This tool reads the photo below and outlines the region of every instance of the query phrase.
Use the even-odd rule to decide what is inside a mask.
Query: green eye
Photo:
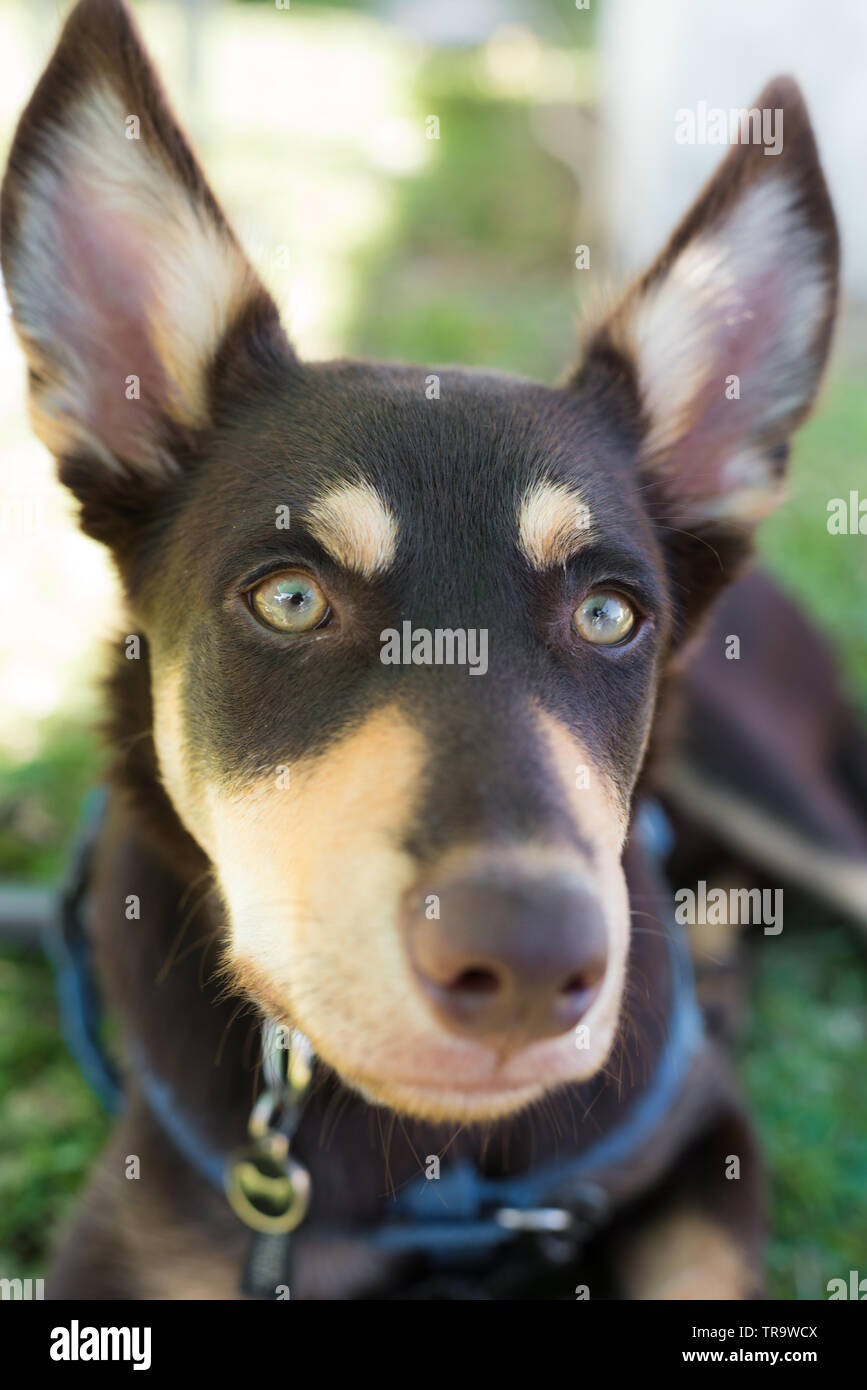
[[[612,646],[624,642],[633,631],[636,621],[635,611],[629,602],[618,594],[600,591],[588,596],[574,612],[573,623],[576,630],[585,640],[597,645]]]
[[[249,602],[255,614],[270,628],[286,634],[301,634],[312,630],[323,624],[331,611],[327,600],[316,582],[300,571],[284,571],[269,576],[249,591]]]

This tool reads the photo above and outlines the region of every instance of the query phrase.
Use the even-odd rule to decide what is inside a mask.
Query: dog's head
[[[87,0],[77,8],[17,131],[3,193],[3,268],[17,328],[29,360],[34,423],[81,503],[84,528],[112,546],[150,659],[158,766],[180,818],[210,858],[227,908],[227,955],[237,978],[270,1013],[300,1026],[323,1059],[371,1099],[431,1118],[497,1116],[602,1067],[617,1030],[631,925],[621,855],[662,671],[674,647],[747,550],[753,526],[777,499],[788,437],[808,408],[826,354],[836,291],[836,231],[805,108],[791,81],[772,83],[757,104],[784,110],[783,152],[737,145],[659,258],[590,337],[579,370],[557,390],[500,375],[351,363],[301,364],[178,130],[122,6]]]

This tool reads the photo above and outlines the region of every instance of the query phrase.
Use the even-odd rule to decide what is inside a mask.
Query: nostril
[[[575,974],[568,979],[562,987],[560,992],[564,995],[570,995],[580,993],[592,987],[590,981],[580,974]]]
[[[500,988],[500,980],[492,970],[482,967],[470,967],[463,970],[447,987],[451,993],[466,996],[490,996],[498,992]]]
[[[594,955],[584,960],[568,974],[558,992],[562,996],[572,996],[593,992],[602,982],[606,969],[606,958],[602,955]]]

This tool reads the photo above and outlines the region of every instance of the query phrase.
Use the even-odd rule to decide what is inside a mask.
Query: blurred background
[[[852,700],[867,715],[867,537],[828,535],[827,502],[867,488],[867,196],[867,5],[851,0],[818,9],[799,0],[590,0],[383,0],[379,3],[154,0],[134,6],[145,37],[220,198],[280,306],[296,346],[304,357],[351,355],[497,367],[553,382],[574,359],[582,306],[596,304],[608,284],[650,258],[724,150],[674,142],[678,108],[748,106],[771,74],[791,70],[805,87],[843,230],[845,313],[821,410],[797,440],[789,505],[761,532],[763,560],[810,612],[836,647]],[[52,1231],[69,1207],[109,1126],[59,1038],[51,977],[29,924],[40,920],[69,851],[84,795],[100,778],[98,722],[101,645],[119,622],[116,591],[105,554],[75,531],[72,505],[54,481],[52,461],[27,430],[24,368],[3,303],[0,342],[0,1273],[41,1276]],[[770,952],[752,951],[748,1018],[737,1062],[762,1135],[772,1180],[771,1291],[782,1298],[824,1298],[827,1281],[867,1265],[867,959],[852,927],[803,908]],[[56,38],[66,5],[49,0],[0,0],[0,159]],[[590,269],[575,270],[575,246],[590,246]]]

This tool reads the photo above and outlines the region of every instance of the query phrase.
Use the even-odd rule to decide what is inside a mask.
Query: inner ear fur
[[[36,433],[61,462],[61,477],[80,497],[85,528],[105,540],[111,514],[124,521],[176,479],[212,424],[216,400],[243,390],[257,374],[296,363],[274,305],[246,258],[173,115],[126,6],[118,0],[81,0],[69,16],[53,55],[19,123],[3,184],[0,214],[3,271],[15,326],[29,365],[31,412]]]
[[[736,143],[651,266],[627,290],[611,312],[586,335],[585,357],[569,384],[582,389],[605,389],[632,412],[640,442],[635,468],[642,502],[659,527],[683,616],[695,616],[749,555],[755,526],[781,499],[790,437],[811,408],[827,357],[837,302],[839,257],[837,228],[804,101],[794,80],[781,76],[766,87],[753,106],[782,114],[783,136],[781,153],[768,156],[760,143]]]

